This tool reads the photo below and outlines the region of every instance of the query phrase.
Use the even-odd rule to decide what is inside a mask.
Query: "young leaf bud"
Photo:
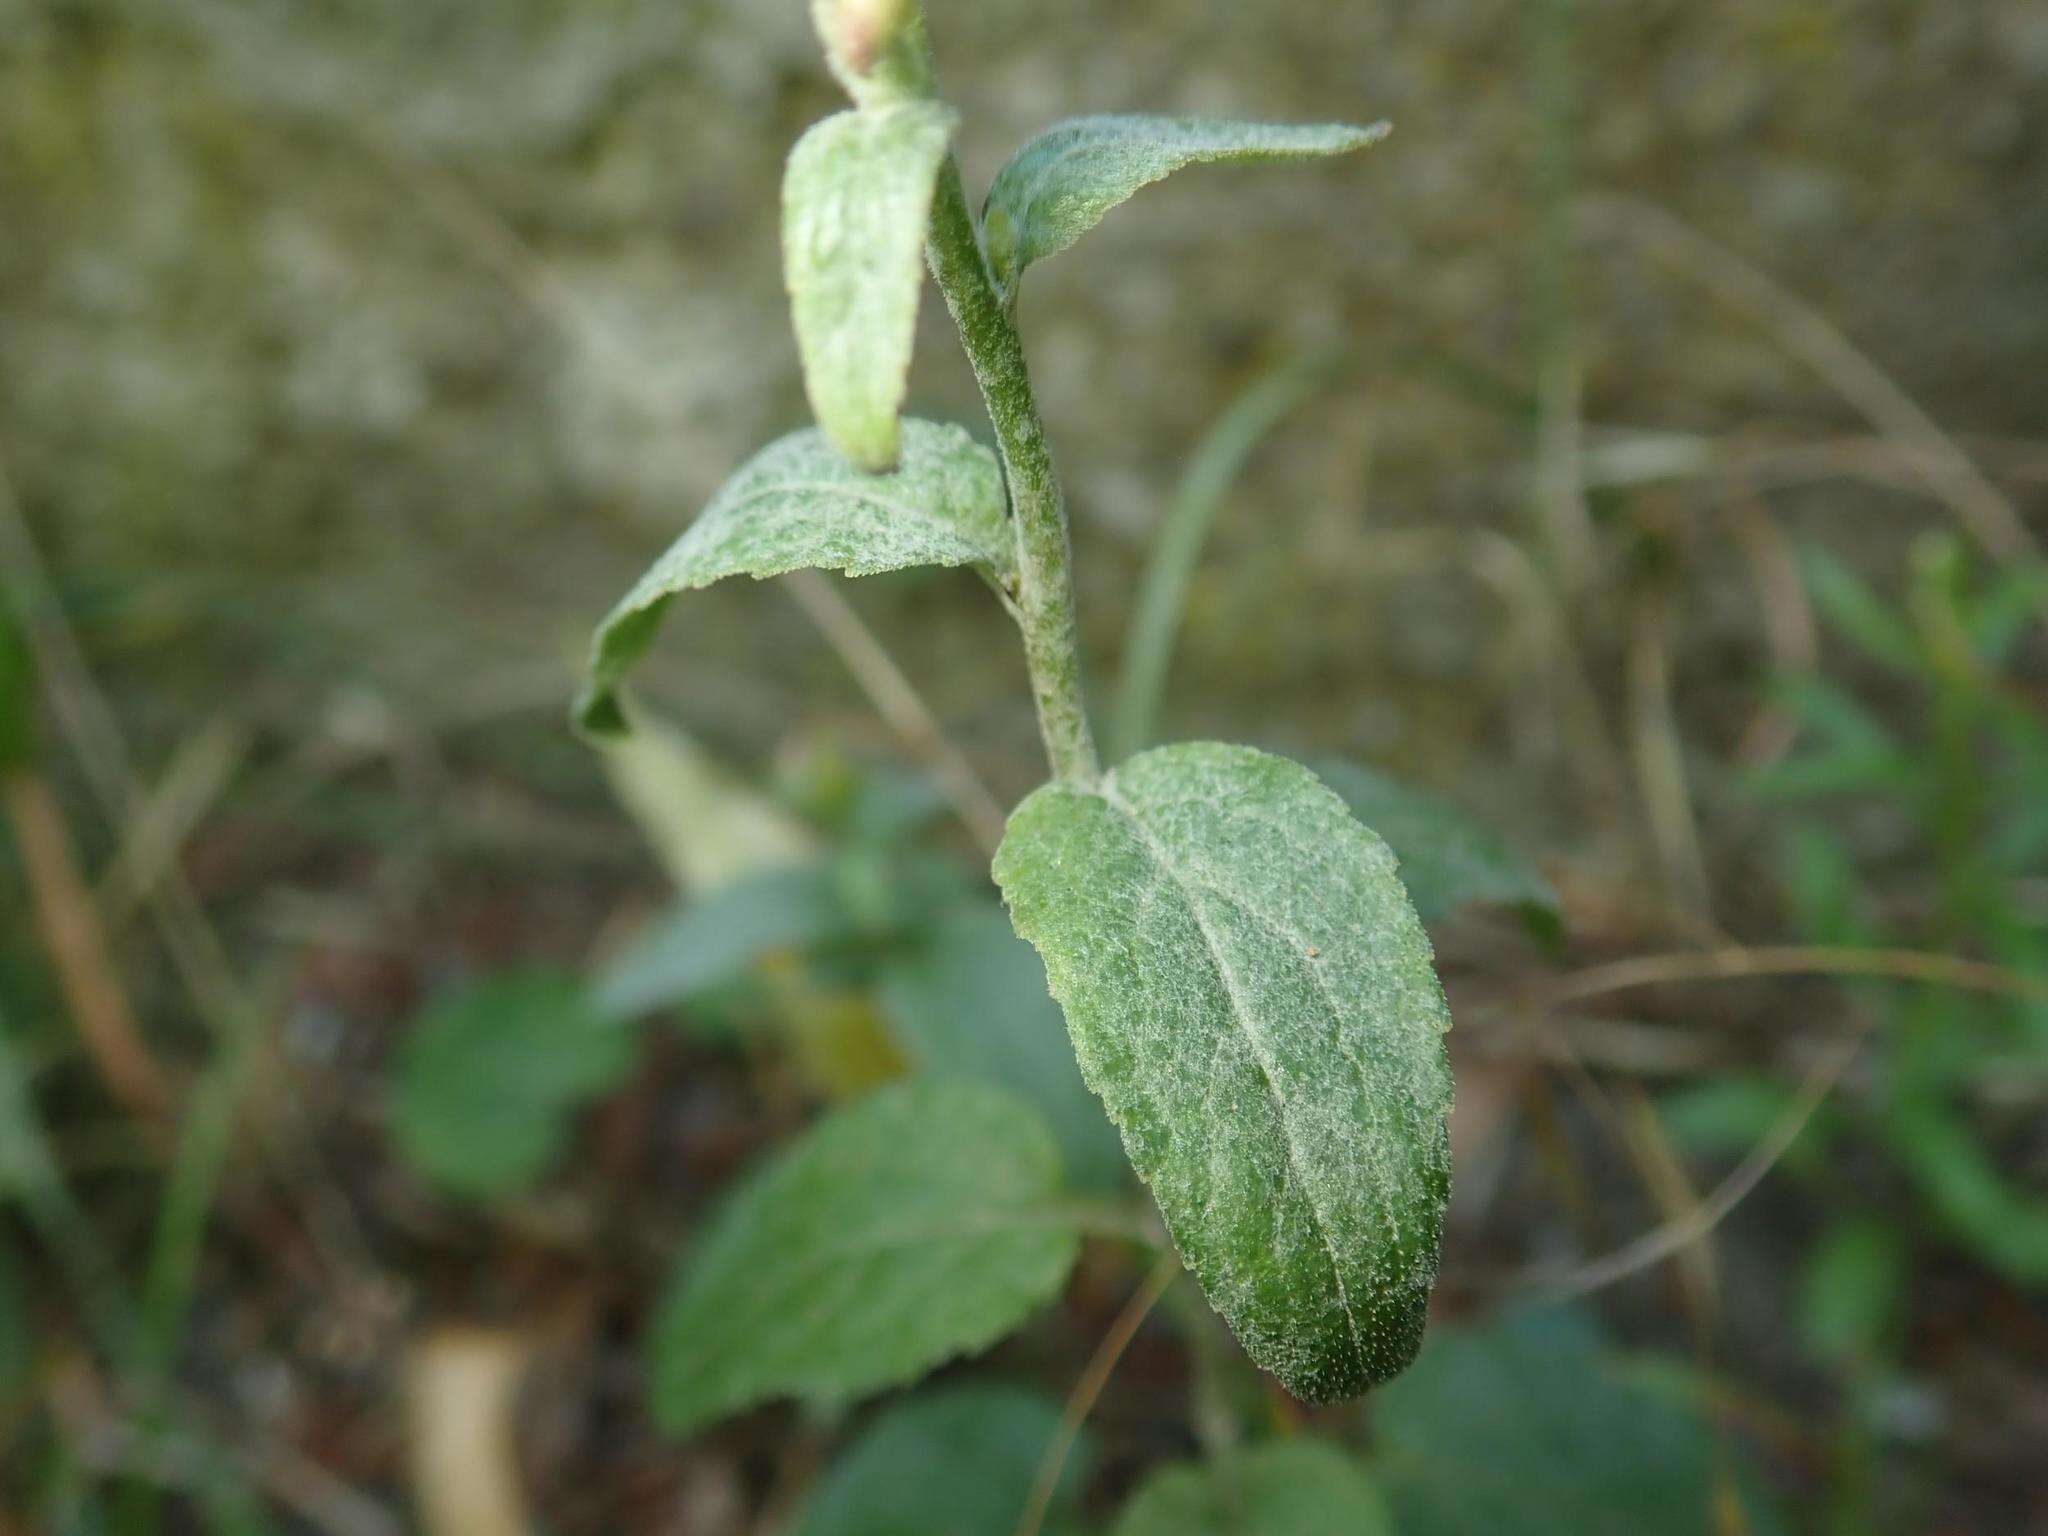
[[[927,93],[929,73],[925,55],[922,22],[916,0],[812,0],[813,20],[835,75],[860,105],[875,105]]]

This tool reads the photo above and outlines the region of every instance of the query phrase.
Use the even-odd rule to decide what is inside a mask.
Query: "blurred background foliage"
[[[640,1335],[673,1254],[732,1177],[824,1104],[911,1070],[998,1077],[1039,1105],[1084,1189],[1120,1176],[983,877],[986,822],[1041,774],[1021,670],[984,592],[940,572],[823,587],[721,587],[679,613],[643,686],[673,732],[600,756],[563,723],[588,628],[738,462],[805,415],[780,280],[775,189],[788,144],[835,103],[799,0],[0,0],[0,755],[9,819],[0,857],[0,1523],[47,1530],[889,1530],[893,1468],[963,1459],[943,1530],[1006,1529],[1061,1402],[1143,1269],[1094,1244],[1061,1305],[965,1380],[862,1416],[771,1409],[678,1447],[648,1426]],[[1402,1531],[1775,1530],[2048,1530],[2048,1197],[2048,581],[2048,15],[2028,0],[1387,0],[935,2],[931,22],[971,187],[1049,118],[1114,109],[1395,121],[1394,138],[1355,163],[1177,177],[1034,276],[1022,319],[1074,510],[1085,640],[1107,710],[1142,569],[1168,512],[1216,522],[1186,584],[1158,734],[1252,740],[1316,760],[1424,877],[1455,1018],[1458,1166],[1437,1344],[1381,1404],[1305,1416],[1245,1375],[1171,1291],[1100,1402],[1051,1518],[1142,1533],[1261,1484],[1314,1479]],[[972,383],[928,301],[911,408],[978,423]],[[945,744],[863,647],[876,640],[914,686]],[[1311,1433],[1366,1460],[1290,1469]]]

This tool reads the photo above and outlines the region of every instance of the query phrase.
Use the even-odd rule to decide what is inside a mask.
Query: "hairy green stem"
[[[1070,539],[1063,493],[1049,453],[1017,330],[991,279],[955,161],[949,156],[938,177],[927,249],[930,265],[960,334],[992,422],[1009,489],[1018,550],[1017,609],[1042,737],[1054,776],[1063,782],[1093,784],[1100,771],[1082,691]]]

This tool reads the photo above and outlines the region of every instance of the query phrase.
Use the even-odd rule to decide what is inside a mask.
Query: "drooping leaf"
[[[1427,924],[1464,906],[1487,904],[1522,908],[1555,917],[1557,896],[1532,864],[1458,806],[1366,766],[1339,759],[1320,759],[1313,765],[1318,776],[1345,801],[1355,816],[1387,842],[1399,861],[1399,875],[1421,917]]]
[[[1352,1457],[1329,1443],[1303,1439],[1265,1444],[1203,1465],[1173,1467],[1153,1475],[1129,1502],[1115,1527],[1115,1536],[1323,1536],[1340,1532],[1347,1536],[1393,1536],[1384,1502],[1370,1477]]]
[[[614,690],[649,644],[672,597],[737,574],[764,578],[811,566],[861,576],[922,565],[978,566],[1004,578],[1015,562],[1001,472],[994,455],[957,427],[909,420],[903,422],[901,463],[894,473],[863,475],[814,430],[792,433],[761,451],[715,495],[697,520],[647,572],[596,631],[579,718],[591,732],[616,734],[627,727]]]
[[[391,1085],[390,1122],[397,1147],[410,1165],[455,1193],[481,1199],[511,1194],[540,1175],[565,1144],[570,1115],[577,1107],[612,1087],[631,1070],[637,1038],[591,1006],[575,979],[543,972],[521,972],[490,978],[430,1007],[414,1026],[397,1053]]]
[[[992,1086],[922,1080],[887,1088],[823,1120],[743,1184],[681,1263],[652,1340],[652,1401],[658,1420],[675,1434],[780,1395],[839,1401],[899,1385],[957,1355],[986,1348],[1056,1293],[1075,1260],[1079,1239],[1061,1199],[1057,1148],[1042,1123],[1025,1103]]]
[[[1248,748],[1199,743],[1158,749],[1131,759],[1092,789],[1057,783],[1039,789],[1014,812],[995,867],[1018,930],[1039,948],[1089,1084],[1103,1099],[1190,1269],[1253,1359],[1310,1402],[1354,1395],[1400,1371],[1419,1346],[1450,1179],[1445,1125],[1452,1090],[1442,1036],[1450,1024],[1426,936],[1395,874],[1393,854],[1302,766]]]
[[[1009,1386],[969,1385],[936,1390],[901,1404],[878,1417],[825,1475],[796,1529],[798,1536],[972,1536],[1010,1531],[1030,1495],[1040,1459],[1059,1426],[1059,1407],[1032,1393]],[[1070,1452],[1049,1513],[1056,1522],[1086,1478],[1091,1449],[1083,1438]]]
[[[697,894],[765,869],[797,863],[816,854],[819,840],[803,823],[768,796],[740,781],[682,732],[661,722],[641,720],[629,736],[604,741],[600,758],[616,795],[638,824],[677,888]]]
[[[984,206],[984,230],[990,261],[999,289],[1013,295],[1020,275],[1030,264],[1067,248],[1140,189],[1190,164],[1227,161],[1276,161],[1333,155],[1369,146],[1385,136],[1389,125],[1356,126],[1337,124],[1287,125],[1145,115],[1104,115],[1065,120],[1026,142],[997,173]]]
[[[870,473],[894,467],[899,447],[898,419],[906,389],[923,269],[923,249],[935,184],[957,117],[937,102],[914,101],[838,114],[811,127],[790,155],[783,187],[784,270],[809,398],[824,434],[851,463]]]
[[[1584,1313],[1569,1310],[1519,1313],[1484,1329],[1437,1329],[1413,1368],[1373,1399],[1376,1465],[1403,1536],[1473,1536],[1513,1530],[1519,1536],[1626,1536],[1653,1530],[1664,1536],[1709,1536],[1735,1527],[1716,1519],[1721,1488],[1713,1433],[1694,1406],[1633,1378],[1607,1349]],[[1746,1528],[1758,1536],[1779,1529],[1766,1502],[1745,1492]]]
[[[827,864],[815,863],[769,870],[728,883],[704,897],[682,902],[669,915],[657,919],[601,972],[594,991],[596,1005],[608,1015],[625,1018],[690,1001],[735,982],[766,956],[779,951],[804,949],[848,933],[853,925]]]
[[[1127,1185],[1129,1170],[1116,1134],[1101,1105],[1083,1081],[1058,1008],[1047,989],[1044,966],[1031,946],[1016,936],[1001,911],[978,902],[943,918],[916,947],[893,962],[882,977],[881,998],[889,1019],[917,1070],[935,1075],[966,1077],[1005,1085],[1036,1105],[1059,1142],[1071,1182],[1078,1188],[1107,1193]]]

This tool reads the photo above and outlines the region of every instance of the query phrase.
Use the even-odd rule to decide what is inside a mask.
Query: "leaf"
[[[1915,675],[1924,669],[1922,647],[1909,622],[1886,606],[1885,601],[1857,575],[1818,546],[1808,546],[1801,551],[1800,561],[1812,599],[1835,630],[1869,657],[1898,672]]]
[[[39,1332],[24,1276],[24,1268],[14,1247],[12,1234],[0,1234],[0,1412],[11,1413],[27,1394],[34,1381]]]
[[[1558,909],[1556,894],[1532,864],[1458,806],[1366,766],[1339,759],[1319,759],[1313,767],[1318,776],[1344,800],[1355,816],[1384,839],[1398,859],[1400,877],[1423,921],[1432,922],[1464,906],[1490,904],[1529,909],[1554,919]]]
[[[1395,875],[1392,853],[1303,767],[1249,748],[1200,743],[1139,754],[1091,789],[1060,783],[1040,788],[1014,812],[994,866],[1019,932],[1038,946],[1089,1085],[1104,1100],[1186,1263],[1254,1360],[1309,1402],[1354,1395],[1400,1371],[1419,1346],[1450,1179],[1445,1124],[1452,1091],[1442,1036],[1450,1024],[1425,933]]]
[[[1026,142],[996,174],[984,206],[984,237],[997,286],[1006,296],[1015,294],[1017,281],[1028,265],[1067,248],[1143,187],[1193,163],[1303,159],[1343,153],[1375,144],[1390,131],[1385,122],[1365,127],[1338,124],[1280,125],[1182,117],[1107,115],[1065,120]]]
[[[1393,1529],[1376,1486],[1354,1459],[1332,1444],[1302,1439],[1271,1443],[1233,1454],[1207,1465],[1174,1467],[1155,1474],[1130,1501],[1115,1527],[1115,1536],[1322,1536],[1340,1531],[1346,1536],[1392,1536]]]
[[[971,1536],[1009,1531],[1030,1496],[1040,1457],[1060,1426],[1057,1406],[1030,1392],[1007,1386],[969,1385],[938,1390],[897,1405],[876,1419],[825,1475],[796,1529],[796,1536]],[[1055,1519],[1071,1505],[1092,1458],[1084,1440],[1070,1454],[1050,1511]]]
[[[889,1019],[916,1069],[933,1075],[966,1077],[1004,1085],[1034,1103],[1061,1146],[1071,1182],[1078,1188],[1107,1193],[1128,1187],[1128,1166],[1113,1127],[1082,1079],[1058,1008],[1047,989],[1044,966],[1031,946],[1016,936],[1003,914],[991,905],[977,903],[942,919],[918,947],[894,961],[882,976],[881,1000]]]
[[[28,762],[35,750],[36,677],[33,659],[27,643],[4,605],[5,592],[0,590],[0,773],[17,768]]]
[[[957,426],[904,421],[900,468],[887,475],[863,475],[812,429],[786,436],[760,452],[717,492],[698,519],[646,574],[597,630],[578,714],[585,730],[616,735],[627,727],[614,690],[651,642],[667,604],[676,595],[738,574],[764,578],[811,566],[862,576],[922,565],[979,566],[999,580],[1006,580],[1015,560],[1001,470],[993,454]]]
[[[1840,1363],[1863,1363],[1878,1359],[1895,1331],[1908,1283],[1908,1245],[1895,1219],[1871,1215],[1837,1217],[1801,1268],[1798,1304],[1799,1327],[1809,1349],[1820,1359]]]
[[[652,1344],[652,1397],[657,1420],[676,1434],[777,1396],[843,1400],[902,1384],[952,1357],[991,1345],[1057,1292],[1076,1258],[1079,1238],[1061,1200],[1057,1149],[1037,1116],[1022,1101],[985,1084],[925,1081],[893,1086],[824,1119],[748,1180],[720,1212],[679,1271],[661,1311]]]
[[[610,1017],[629,1017],[692,1000],[737,981],[766,956],[779,951],[805,949],[847,934],[853,927],[828,865],[812,864],[770,870],[727,883],[707,896],[686,902],[655,922],[603,971],[594,989],[597,1006]]]
[[[615,1085],[631,1070],[637,1038],[591,1007],[576,980],[542,971],[496,976],[435,1004],[417,1021],[398,1051],[391,1086],[391,1130],[407,1163],[455,1193],[483,1199],[509,1194],[534,1180],[563,1149],[571,1111]]]
[[[1717,1449],[1712,1431],[1690,1404],[1649,1388],[1623,1373],[1584,1313],[1570,1310],[1519,1313],[1484,1329],[1437,1329],[1413,1368],[1374,1399],[1377,1465],[1403,1536],[1485,1536],[1510,1530],[1520,1536],[1631,1536],[1649,1530],[1664,1536],[1705,1536],[1735,1528],[1760,1533],[1778,1528],[1761,1500],[1745,1499],[1749,1518],[1741,1524],[1717,1523]]]
[[[809,399],[824,435],[856,466],[871,473],[887,470],[898,462],[900,411],[906,391],[923,270],[923,252],[936,179],[958,116],[936,102],[916,101],[837,114],[811,127],[790,155],[783,187],[784,270]]]
[[[615,794],[640,827],[672,881],[682,890],[701,893],[762,869],[795,864],[817,853],[817,837],[773,800],[738,780],[682,732],[662,723],[642,720],[630,736],[602,743],[601,760]]]

